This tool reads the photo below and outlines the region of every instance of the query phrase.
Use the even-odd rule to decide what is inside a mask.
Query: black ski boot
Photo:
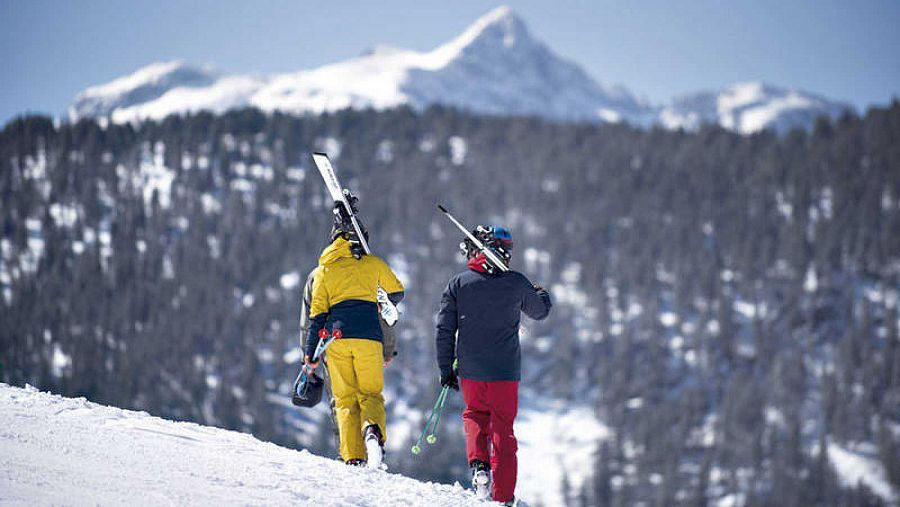
[[[346,465],[350,466],[354,466],[361,467],[366,466],[366,460],[362,459],[350,459],[345,462]]]
[[[470,464],[470,468],[472,472],[472,487],[476,495],[480,499],[490,499],[491,495],[491,471],[489,466],[486,462],[479,460],[473,460]]]

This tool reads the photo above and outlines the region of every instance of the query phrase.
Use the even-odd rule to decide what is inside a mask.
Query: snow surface
[[[32,387],[18,388],[0,383],[0,505],[70,505],[74,504],[129,505],[276,505],[397,506],[418,505],[441,506],[485,505],[460,486],[424,483],[395,474],[347,466],[342,463],[257,440],[250,435],[190,423],[169,421],[150,415],[40,392]]]

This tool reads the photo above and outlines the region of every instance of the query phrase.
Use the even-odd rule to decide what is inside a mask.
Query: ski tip
[[[326,153],[322,152],[313,152],[312,156],[322,156],[328,158],[328,156]]]
[[[437,204],[437,207],[441,212],[446,213],[448,212],[446,208],[440,204]]]

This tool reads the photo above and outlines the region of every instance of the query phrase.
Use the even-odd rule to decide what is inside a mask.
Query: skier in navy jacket
[[[552,306],[549,293],[543,288],[534,286],[523,274],[513,271],[504,271],[493,265],[469,239],[460,245],[468,259],[467,270],[452,277],[442,296],[436,331],[437,358],[442,386],[461,389],[466,406],[463,416],[468,460],[473,473],[473,486],[481,496],[490,493],[494,501],[513,502],[517,471],[517,442],[512,428],[517,411],[521,356],[519,340],[520,311],[537,321],[546,318]],[[473,233],[486,246],[492,249],[508,266],[513,244],[511,235],[505,228],[478,226]],[[453,369],[454,359],[458,360],[458,372]]]

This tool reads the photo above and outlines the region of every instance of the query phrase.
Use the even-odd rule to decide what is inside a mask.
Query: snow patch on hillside
[[[172,114],[181,113],[196,113],[202,111],[218,113],[249,106],[247,97],[257,91],[261,86],[260,80],[247,76],[225,76],[206,87],[180,86],[172,88],[154,100],[125,107],[120,107],[113,110],[111,118],[114,123],[125,123],[141,119],[161,120]]]
[[[660,111],[659,122],[667,128],[683,128],[687,130],[695,130],[705,123],[720,125],[724,128],[744,134],[752,134],[770,128],[782,133],[794,128],[808,128],[820,116],[835,118],[845,111],[852,110],[852,106],[828,100],[806,92],[772,86],[759,82],[744,82],[734,84],[714,93],[699,93],[678,98]]]
[[[862,443],[849,447],[842,446],[830,441],[827,446],[828,457],[838,474],[842,483],[846,486],[853,487],[860,483],[866,486],[889,503],[895,502],[896,497],[887,479],[883,465],[879,461],[877,450],[873,445]]]
[[[577,493],[585,482],[590,479],[594,471],[595,455],[599,441],[611,437],[611,430],[597,419],[591,409],[585,406],[572,406],[557,401],[548,406],[544,399],[539,409],[527,393],[523,393],[522,404],[514,429],[519,444],[518,459],[519,468],[516,495],[531,503],[550,506],[566,506],[566,493],[561,490],[564,476],[571,488],[570,493]]]
[[[399,475],[347,466],[339,462],[263,442],[250,435],[190,423],[169,421],[150,415],[44,393],[30,387],[23,389],[0,384],[0,504],[7,505],[134,505],[260,505],[397,506],[418,505],[441,506],[485,505],[461,487],[421,482]]]

